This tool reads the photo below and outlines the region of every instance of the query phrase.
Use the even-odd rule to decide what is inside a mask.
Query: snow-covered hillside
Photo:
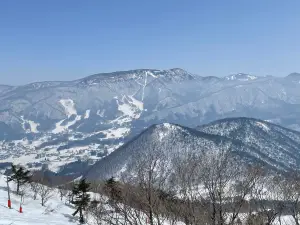
[[[43,166],[48,166],[53,172],[63,172],[77,163],[84,167],[91,164],[107,155],[151,125],[166,122],[180,124],[184,126],[193,127],[223,118],[243,116],[264,119],[294,129],[300,129],[300,107],[299,74],[292,74],[286,78],[266,77],[261,77],[245,74],[231,75],[223,78],[217,77],[205,77],[194,75],[179,68],[167,70],[144,69],[92,75],[79,80],[64,82],[40,82],[17,87],[0,85],[0,167],[11,161],[24,164],[29,167],[39,169]]]
[[[10,210],[7,206],[7,199],[6,178],[4,175],[0,175],[0,225],[79,225],[77,217],[73,217],[71,213],[75,212],[73,207],[65,203],[65,198],[62,202],[58,196],[59,196],[58,192],[54,190],[54,193],[44,206],[41,206],[41,202],[39,198],[33,201],[33,194],[28,187],[27,189],[22,207],[22,213],[19,212],[20,198],[21,197],[11,192],[12,207]],[[272,225],[296,225],[292,217],[288,215],[282,215],[280,222],[277,217]],[[87,215],[87,225],[100,225],[98,224],[107,225],[116,224],[114,220],[110,223],[97,221],[92,215]],[[184,223],[179,221],[171,223],[166,219],[162,219],[162,225],[184,225]],[[141,219],[138,224],[143,225],[147,225],[147,216],[142,213],[139,218]],[[243,225],[246,225],[245,220],[247,214],[242,213],[238,216],[243,221]],[[90,193],[92,197],[98,200],[99,195]],[[121,218],[116,213],[112,218]],[[14,189],[14,185],[10,184],[11,188]],[[136,213],[138,211],[132,211]]]
[[[69,204],[66,198],[60,199],[59,191],[57,189],[53,189],[51,196],[44,206],[41,205],[41,201],[39,197],[35,200],[33,200],[33,193],[29,187],[24,189],[25,196],[22,205],[22,213],[20,213],[20,196],[15,194],[14,192],[11,192],[11,210],[7,206],[8,198],[6,180],[6,176],[0,174],[0,225],[76,225],[80,225],[78,216],[72,216],[75,210],[73,206]],[[116,212],[111,208],[107,202],[107,198],[98,194],[89,192],[91,200],[103,201],[106,205],[101,205],[101,210],[98,215],[95,211],[84,212],[85,225],[106,225],[123,224],[124,220],[123,212]],[[127,218],[127,222],[124,224],[134,224],[134,220],[139,222],[135,224],[144,225],[148,224],[147,215],[138,209],[134,209],[129,206],[121,204],[126,210],[132,211],[132,215]],[[166,219],[161,218],[161,225],[170,225],[171,223]],[[172,223],[174,225],[184,225],[180,222]],[[10,184],[10,189],[15,190],[14,185]],[[103,218],[100,222],[99,218]],[[137,215],[133,216],[135,212]]]
[[[169,161],[168,165],[172,167],[172,163],[176,161],[176,157],[192,154],[198,155],[204,151],[211,152],[219,150],[229,150],[233,155],[238,156],[239,162],[254,163],[265,167],[274,171],[279,171],[284,172],[296,169],[300,169],[300,132],[291,130],[260,120],[248,118],[230,118],[221,120],[193,129],[173,124],[166,123],[152,126],[102,160],[90,167],[89,171],[85,176],[91,180],[107,178],[118,175],[122,172],[134,170],[134,164],[149,151],[157,151],[163,155]]]
[[[32,194],[29,189],[25,196],[23,206],[23,213],[19,213],[20,200],[20,196],[14,195],[16,194],[11,194],[12,207],[10,210],[7,206],[8,197],[5,179],[7,179],[2,175],[0,175],[0,225],[71,225],[78,224],[75,218],[71,216],[74,211],[75,210],[66,205],[64,201],[60,201],[58,197],[58,193],[54,193],[49,201],[47,202],[45,207],[41,206],[41,203],[39,199],[33,201]]]

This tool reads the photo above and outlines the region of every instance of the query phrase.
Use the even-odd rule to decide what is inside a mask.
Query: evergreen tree
[[[74,217],[78,212],[80,217],[79,222],[83,224],[84,222],[83,211],[88,207],[90,200],[90,195],[87,193],[90,189],[90,184],[85,181],[85,179],[84,179],[79,182],[79,183],[74,185],[72,192],[74,199],[72,202],[76,207],[76,211],[73,214]]]
[[[120,190],[118,182],[116,181],[114,177],[112,177],[106,181],[105,186],[105,190],[108,195],[110,199],[111,200],[115,202],[120,201],[121,199],[121,190]]]
[[[20,166],[19,167],[13,164],[11,166],[11,175],[8,180],[9,182],[12,181],[16,182],[17,186],[17,194],[19,194],[20,188],[20,186],[25,185],[23,184],[29,183],[31,179],[30,173],[31,172]]]

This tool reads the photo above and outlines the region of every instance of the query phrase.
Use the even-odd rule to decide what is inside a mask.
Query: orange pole
[[[12,209],[11,208],[10,192],[9,181],[9,180],[8,176],[6,181],[7,183],[8,199],[8,208]]]

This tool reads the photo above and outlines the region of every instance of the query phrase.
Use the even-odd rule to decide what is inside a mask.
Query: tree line
[[[9,183],[14,182],[16,186],[15,194],[20,196],[20,209],[21,209],[24,198],[31,190],[33,200],[37,200],[39,198],[41,202],[41,206],[44,207],[47,202],[53,196],[55,192],[59,192],[60,199],[62,202],[65,197],[68,203],[73,205],[76,209],[72,216],[79,214],[79,223],[84,223],[85,222],[83,213],[86,209],[90,201],[90,195],[87,193],[90,189],[90,184],[81,179],[79,182],[73,182],[69,184],[57,186],[53,186],[51,180],[46,176],[44,172],[37,172],[33,173],[30,171],[25,169],[24,167],[12,164],[7,176],[7,188],[9,201],[10,203],[10,197],[11,189]],[[11,206],[9,202],[9,209]]]
[[[209,151],[198,154],[189,153],[179,155],[171,159],[167,157],[161,152],[152,149],[145,154],[136,156],[130,170],[118,176],[118,179],[112,178],[102,183],[92,184],[93,192],[98,193],[87,209],[87,214],[92,215],[99,224],[125,225],[129,224],[136,225],[148,224],[153,225],[163,225],[166,221],[170,224],[203,225],[264,225],[283,224],[283,217],[288,215],[296,225],[300,224],[300,175],[295,171],[285,175],[272,173],[262,166],[254,164],[241,164],[240,160],[227,150]]]
[[[83,179],[55,187],[55,190],[59,192],[60,198],[75,207],[73,216],[78,215],[79,223],[84,223],[120,225],[162,225],[166,222],[172,225],[178,224],[195,225],[264,225],[283,224],[283,217],[289,215],[296,225],[300,225],[300,176],[295,170],[286,175],[271,173],[265,167],[254,164],[241,164],[240,159],[236,158],[229,150],[222,150],[202,151],[201,154],[184,151],[172,158],[154,149],[150,149],[145,153],[137,153],[133,161],[123,173],[104,181],[96,181],[89,183]],[[25,168],[12,167],[12,174],[9,178],[17,184],[17,192],[22,192],[22,187],[28,182],[36,200],[38,195],[42,206],[51,198],[54,189],[44,176],[30,178]]]

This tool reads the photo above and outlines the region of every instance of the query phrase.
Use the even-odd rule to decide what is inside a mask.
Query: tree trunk
[[[149,215],[150,225],[154,225],[153,213],[150,205]]]
[[[21,182],[17,181],[17,194],[19,194],[20,183]]]
[[[183,222],[187,225],[191,224],[189,222],[188,216],[184,216],[184,221],[186,222]]]
[[[293,215],[292,216],[294,220],[296,225],[300,225],[299,224],[298,218],[295,214]]]
[[[84,222],[83,213],[81,208],[79,209],[80,217],[80,221],[79,221],[82,225]]]
[[[152,206],[153,208],[152,201],[152,189],[153,189],[151,184],[152,178],[152,173],[151,168],[148,173],[148,196],[149,212],[149,219],[150,225],[154,225],[153,211]]]

